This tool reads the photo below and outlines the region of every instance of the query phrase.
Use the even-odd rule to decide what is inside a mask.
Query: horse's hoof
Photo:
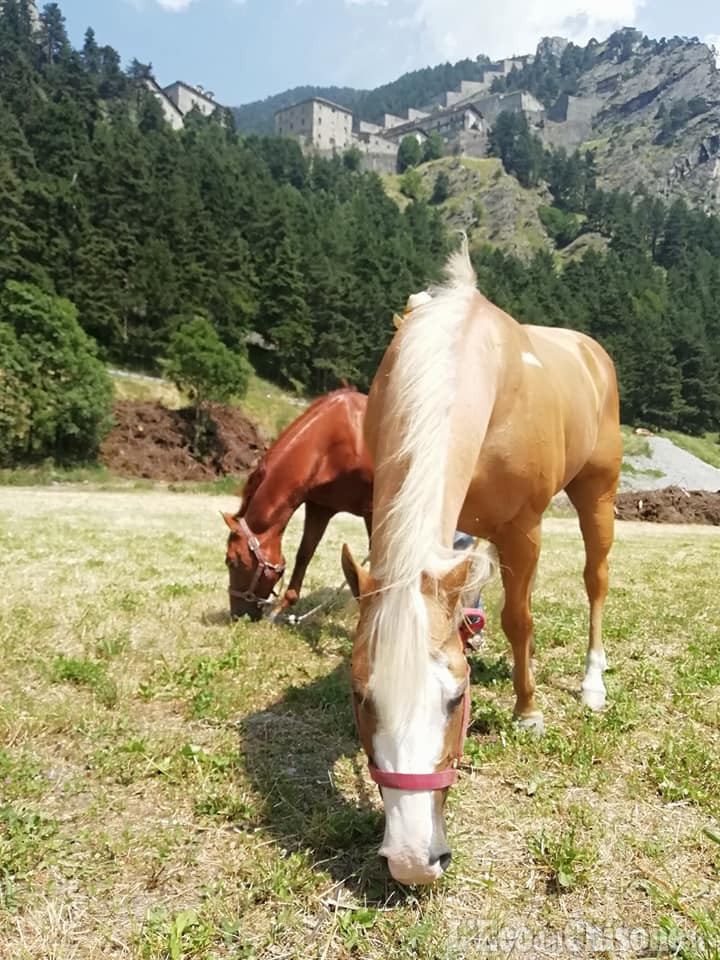
[[[538,711],[524,716],[515,716],[515,724],[519,729],[528,731],[539,737],[544,735],[545,730],[544,723],[543,712]]]
[[[582,702],[584,706],[594,711],[601,711],[606,705],[606,692],[604,688],[587,687],[583,686],[582,691]]]

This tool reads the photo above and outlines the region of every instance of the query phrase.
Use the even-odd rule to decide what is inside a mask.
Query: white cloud
[[[420,34],[423,58],[431,63],[441,59],[453,60],[482,53],[497,57],[533,52],[540,37],[559,35],[579,43],[585,43],[593,36],[602,40],[617,27],[633,25],[645,0],[552,0],[502,0],[501,4],[483,0],[394,0],[395,6],[407,25],[415,28]]]
[[[389,0],[345,0],[346,6],[388,6]]]
[[[164,9],[173,12],[180,12],[186,10],[196,0],[154,0],[158,5]],[[239,5],[245,4],[246,0],[233,0],[233,2]]]

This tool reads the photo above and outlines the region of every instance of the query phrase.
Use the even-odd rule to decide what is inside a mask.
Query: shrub
[[[548,233],[561,249],[576,239],[580,232],[581,226],[581,220],[574,214],[565,212],[553,206],[539,206],[538,213],[540,219]]]
[[[8,465],[51,457],[63,463],[86,461],[94,458],[100,443],[112,424],[112,383],[97,356],[95,342],[78,326],[76,309],[70,301],[52,296],[31,285],[8,281],[0,297],[0,461]]]
[[[17,451],[21,449],[30,431],[30,415],[29,400],[24,389],[23,379],[26,375],[28,360],[27,355],[18,342],[12,327],[0,321],[0,463],[5,464],[11,463]]]
[[[165,368],[166,374],[180,390],[188,394],[195,409],[194,453],[199,456],[202,452],[202,440],[207,428],[209,417],[207,407],[210,402],[227,402],[233,395],[242,396],[246,392],[250,374],[250,366],[245,356],[229,349],[220,339],[212,324],[205,316],[197,315],[182,322],[170,340]]]
[[[400,189],[403,195],[410,199],[418,201],[425,199],[425,193],[422,178],[418,171],[414,169],[408,169],[401,179]]]
[[[415,136],[409,135],[402,139],[398,152],[398,172],[403,173],[407,170],[416,166],[422,162],[423,156],[423,148]]]
[[[441,171],[436,178],[431,199],[432,204],[441,204],[447,200],[450,194],[450,181],[448,175],[445,171]]]
[[[433,131],[425,142],[422,149],[422,156],[423,162],[427,162],[441,158],[444,154],[444,142],[441,135],[437,131]]]

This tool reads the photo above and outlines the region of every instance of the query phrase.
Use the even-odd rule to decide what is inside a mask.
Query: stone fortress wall
[[[395,173],[399,146],[404,137],[415,136],[422,143],[435,132],[441,136],[449,154],[477,157],[486,157],[488,134],[501,112],[523,113],[532,127],[538,131],[546,144],[573,150],[590,137],[594,119],[602,108],[603,100],[599,90],[579,96],[565,96],[549,111],[531,94],[525,91],[491,92],[493,82],[535,60],[533,55],[502,59],[490,65],[479,81],[462,81],[458,90],[444,92],[427,104],[409,109],[404,117],[386,113],[381,123],[373,123],[353,117],[345,108],[320,98],[312,98],[279,111],[276,115],[276,133],[298,139],[305,151],[326,154],[343,152],[351,147],[361,151],[363,168]],[[566,42],[560,38],[544,38],[538,48],[538,56],[549,50],[559,57]]]

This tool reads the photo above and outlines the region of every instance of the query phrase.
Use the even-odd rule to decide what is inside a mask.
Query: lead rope
[[[344,579],[337,587],[328,599],[322,602],[301,616],[297,616],[293,614],[288,615],[286,622],[290,625],[297,627],[310,617],[321,611],[332,607],[340,594],[341,594],[347,585]],[[362,563],[362,567],[366,565],[370,559],[368,554]]]

